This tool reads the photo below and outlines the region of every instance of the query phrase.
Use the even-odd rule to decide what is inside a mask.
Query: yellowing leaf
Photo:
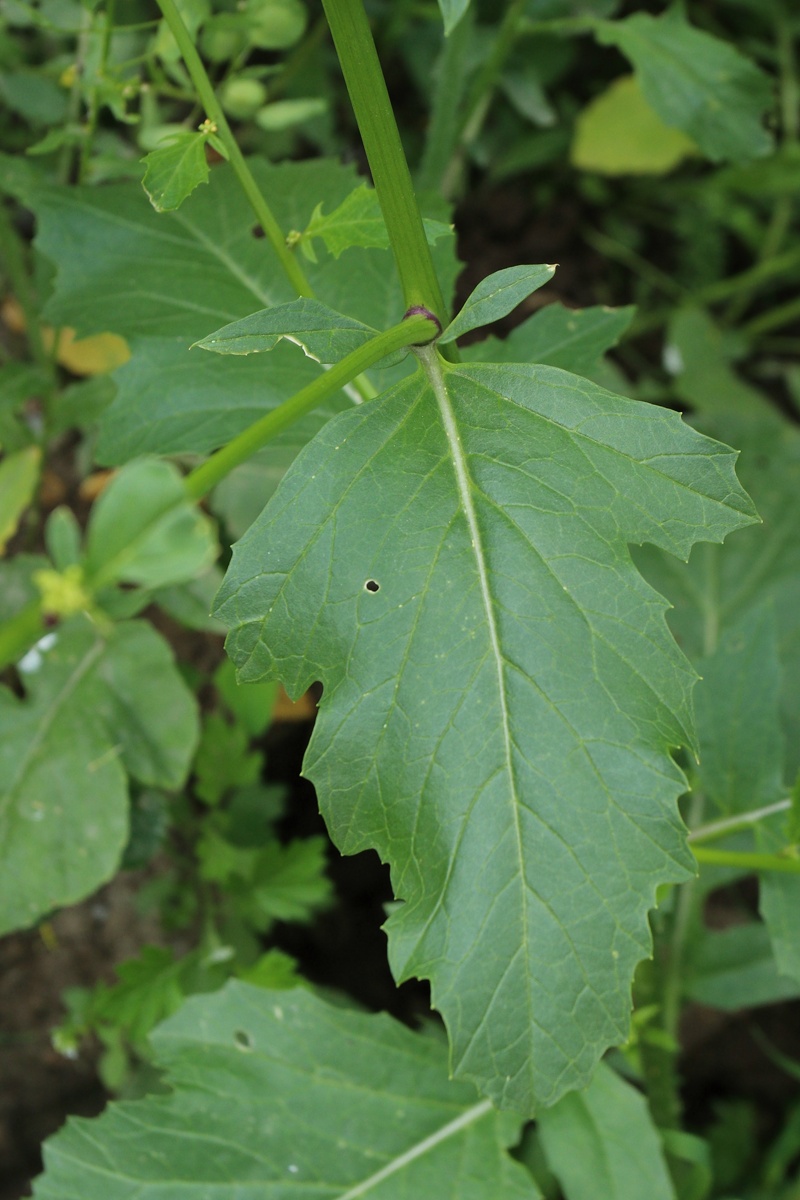
[[[630,173],[637,174],[664,174],[671,170],[688,155],[696,152],[695,144],[685,133],[666,125],[644,97],[635,76],[623,76],[616,80],[587,106],[577,119],[576,130],[570,153],[572,163],[577,167],[610,175]]]
[[[38,447],[30,446],[4,458],[0,465],[0,555],[4,552],[6,544],[15,532],[22,514],[31,501],[38,481],[41,453]]]
[[[74,330],[65,327],[60,334],[57,356],[58,362],[74,374],[84,376],[91,376],[109,373],[129,360],[130,354],[127,342],[116,334],[110,333],[103,333],[76,340]]]
[[[65,326],[60,331],[56,361],[74,374],[84,376],[92,376],[109,373],[127,362],[131,356],[127,341],[116,334],[106,332],[79,339],[75,339],[75,330]],[[12,332],[24,334],[27,324],[23,310],[15,298],[11,297],[3,302],[0,314],[3,322]],[[51,326],[45,324],[42,328],[42,338],[45,348],[49,351],[53,344],[54,332]]]

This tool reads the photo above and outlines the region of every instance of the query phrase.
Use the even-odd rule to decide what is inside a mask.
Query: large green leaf
[[[28,694],[22,701],[4,688],[0,697],[0,933],[31,923],[54,907],[80,900],[113,875],[126,841],[128,824],[127,773],[146,784],[177,789],[185,778],[198,735],[196,705],[175,667],[167,645],[148,624],[133,622],[118,626],[103,639],[82,619],[54,633],[19,664]]]
[[[431,351],[427,369],[366,406],[334,418],[295,462],[264,513],[236,549],[217,613],[230,626],[229,649],[245,680],[275,673],[294,695],[319,678],[326,687],[305,770],[314,781],[333,837],[346,854],[372,846],[391,864],[395,894],[405,902],[388,921],[391,960],[397,979],[426,975],[451,1033],[455,1073],[478,1079],[495,1102],[529,1110],[586,1081],[604,1047],[626,1038],[631,973],[650,945],[646,914],[661,881],[682,879],[692,868],[674,801],[684,783],[668,749],[690,739],[692,671],[666,632],[663,603],[634,570],[626,543],[648,540],[684,557],[696,538],[717,538],[752,519],[751,506],[734,479],[731,452],[685,427],[677,415],[624,400],[552,367],[445,364]]]
[[[602,44],[615,44],[634,66],[645,98],[667,125],[676,126],[693,139],[711,161],[730,160],[738,162],[769,154],[773,140],[763,125],[763,115],[774,99],[770,78],[731,45],[689,25],[675,10],[658,17],[640,11],[622,20],[597,22],[597,37]]]
[[[191,452],[204,453],[221,446],[317,376],[320,368],[296,347],[284,344],[273,349],[268,363],[258,358],[242,357],[220,358],[189,347],[187,340],[150,338],[134,341],[132,359],[114,375],[118,384],[117,398],[102,422],[97,452],[100,461],[117,465],[142,454]],[[327,416],[353,404],[347,395],[340,391],[305,420],[303,432],[313,433]],[[279,455],[273,443],[268,454],[270,460]],[[299,431],[289,432],[295,446]]]
[[[207,186],[194,193],[176,213],[156,214],[136,182],[99,189],[39,187],[29,200],[37,215],[39,249],[57,265],[54,293],[47,310],[49,318],[87,333],[111,330],[131,340],[132,359],[115,375],[119,393],[102,420],[98,453],[101,461],[118,464],[141,453],[206,452],[222,444],[316,377],[321,369],[291,345],[277,346],[267,362],[215,361],[188,347],[220,327],[262,309],[296,300],[267,239],[253,236],[253,215],[232,171],[225,166],[213,169]],[[353,248],[336,260],[322,250],[319,263],[307,268],[320,300],[336,311],[381,330],[401,320],[405,307],[389,250]],[[274,166],[254,159],[251,167],[283,229],[302,229],[317,202],[336,207],[351,193],[358,179],[353,169],[323,160]],[[451,236],[439,240],[432,253],[446,294],[451,291],[457,268]],[[373,372],[378,387],[409,372],[406,364]],[[333,409],[348,406],[353,400],[341,392],[328,403]]]
[[[146,336],[180,336],[193,340],[254,310],[296,298],[267,239],[255,237],[253,214],[230,168],[223,166],[211,172],[208,186],[194,193],[177,213],[157,214],[136,181],[102,188],[61,188],[42,186],[32,198],[37,217],[37,248],[57,266],[54,294],[47,306],[47,317],[56,324],[70,324],[81,335],[109,329],[127,338]],[[309,206],[308,194],[344,196],[353,184],[353,172],[322,161],[272,166],[256,161],[251,165],[281,224],[287,229],[301,222]]]
[[[636,1200],[674,1200],[675,1194],[664,1159],[660,1140],[644,1097],[602,1062],[587,1089],[564,1096],[556,1105],[540,1114],[538,1128],[548,1164],[561,1183],[567,1200]]]
[[[365,1015],[323,1003],[303,989],[270,992],[237,982],[210,996],[192,998],[151,1036],[157,1064],[165,1071],[171,1093],[134,1102],[114,1103],[98,1120],[74,1119],[45,1146],[46,1173],[35,1183],[36,1200],[162,1200],[178,1196],[190,1200],[350,1200],[405,1200],[412,1195],[451,1200],[535,1200],[540,1195],[526,1170],[505,1152],[520,1131],[518,1119],[497,1113],[468,1086],[448,1081],[445,1049],[437,1038],[414,1033],[385,1016]]]

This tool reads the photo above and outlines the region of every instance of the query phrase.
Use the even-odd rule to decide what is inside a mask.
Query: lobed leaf
[[[495,1103],[529,1111],[586,1082],[604,1048],[627,1036],[632,970],[651,944],[646,915],[660,883],[682,879],[693,869],[674,802],[684,783],[668,749],[691,740],[690,690],[695,677],[665,629],[663,600],[645,584],[631,563],[627,543],[648,540],[684,558],[697,538],[717,538],[752,519],[752,508],[733,477],[733,453],[692,431],[677,415],[622,399],[552,367],[445,364],[430,353],[427,369],[363,408],[333,419],[298,457],[261,517],[238,546],[219,598],[218,615],[230,628],[228,648],[245,680],[277,675],[294,696],[318,679],[326,688],[304,770],[315,783],[332,836],[345,854],[373,846],[390,865],[399,908],[388,921],[391,963],[398,981],[416,975],[431,978],[434,1000],[450,1030],[455,1074],[477,1079]]]
[[[157,147],[142,160],[147,166],[142,184],[156,212],[175,211],[196,187],[208,181],[209,171],[205,148],[207,136],[204,132],[187,132],[175,135],[169,145]]]
[[[316,263],[316,256],[311,245],[314,238],[321,238],[329,252],[337,259],[346,249],[353,247],[376,248],[389,248],[390,241],[376,191],[363,182],[336,208],[325,216],[322,202],[317,205],[307,226],[299,237],[300,246],[311,261]],[[428,242],[432,245],[439,239],[452,234],[452,225],[428,218],[423,218],[423,224]]]
[[[195,700],[177,672],[167,645],[149,624],[131,622],[117,626],[107,638],[100,638],[84,621],[74,622],[51,634],[19,664],[28,695],[22,701],[5,688],[0,695],[0,932],[31,924],[53,908],[78,901],[104,883],[117,869],[128,831],[127,773],[145,784],[177,789],[184,781],[198,735]]]
[[[388,1017],[362,1014],[326,1004],[303,989],[270,992],[235,981],[216,994],[192,998],[151,1036],[156,1062],[166,1073],[171,1092],[133,1102],[113,1103],[98,1119],[72,1119],[45,1147],[46,1173],[36,1182],[35,1200],[135,1200],[160,1200],[170,1194],[198,1200],[213,1194],[216,1200],[350,1200],[373,1195],[381,1200],[406,1200],[410,1195],[436,1196],[438,1200],[537,1200],[541,1196],[528,1173],[505,1152],[518,1134],[519,1121],[493,1111],[487,1102],[477,1103],[473,1088],[447,1079],[446,1052],[438,1039],[412,1032]]]

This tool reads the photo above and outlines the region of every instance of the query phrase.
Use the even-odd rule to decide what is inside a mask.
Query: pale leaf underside
[[[336,843],[348,854],[372,846],[391,864],[395,895],[404,902],[387,923],[395,976],[427,976],[450,1033],[455,1073],[474,1078],[496,1103],[529,1111],[587,1080],[603,1048],[627,1036],[632,969],[649,949],[647,913],[660,883],[685,877],[691,866],[675,804],[684,783],[668,749],[690,739],[692,671],[667,632],[663,600],[639,577],[627,544],[647,540],[685,558],[696,539],[716,540],[753,517],[734,477],[732,452],[683,425],[677,414],[626,401],[555,368],[508,365],[445,366],[431,354],[428,376],[421,372],[368,405],[333,419],[298,458],[260,519],[237,547],[217,611],[231,629],[228,647],[245,680],[276,674],[294,694],[318,678],[326,688],[306,765]]]

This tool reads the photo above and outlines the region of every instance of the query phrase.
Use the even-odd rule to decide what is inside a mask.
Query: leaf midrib
[[[473,483],[470,476],[454,413],[450,401],[442,361],[435,347],[418,350],[419,358],[435,396],[441,417],[443,430],[449,446],[460,502],[468,526],[485,613],[490,645],[498,682],[498,692],[507,771],[511,793],[520,880],[525,881],[523,844],[519,818],[520,801],[513,763],[513,740],[511,736],[504,669],[505,660],[501,646],[494,611],[483,544],[472,495]],[[529,943],[527,903],[522,906],[522,931],[521,944],[527,948]],[[534,1010],[530,976],[526,971],[525,978],[527,1009],[532,1021]]]

